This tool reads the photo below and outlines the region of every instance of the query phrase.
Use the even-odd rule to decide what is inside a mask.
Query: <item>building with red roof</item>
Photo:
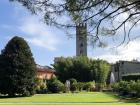
[[[48,66],[43,66],[37,65],[37,78],[43,80],[49,80],[54,77],[55,77],[56,71],[52,68]]]

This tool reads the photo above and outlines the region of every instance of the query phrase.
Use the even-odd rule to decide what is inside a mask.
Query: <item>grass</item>
[[[134,103],[127,103],[123,104],[26,104],[29,105],[140,105],[140,104]],[[6,104],[9,105],[27,105],[25,104]],[[5,104],[0,104],[1,105],[7,105]]]
[[[116,97],[112,94],[108,94],[100,92],[88,92],[83,93],[73,93],[57,94],[43,94],[37,95],[30,97],[24,97],[8,98],[2,98],[1,97],[0,102],[118,102],[119,100],[120,99]]]
[[[0,105],[5,105],[1,103],[8,103],[12,102],[11,103],[10,105],[15,105],[15,103],[13,102],[17,102],[17,104],[16,105],[22,105],[22,102],[29,102],[28,105],[36,105],[33,103],[37,102],[41,104],[38,105],[41,105],[42,102],[71,102],[82,102],[83,104],[74,103],[70,104],[71,103],[67,104],[62,104],[65,105],[88,105],[88,104],[85,103],[87,102],[91,102],[89,105],[107,105],[111,104],[109,105],[140,105],[139,103],[127,103],[127,101],[123,99],[119,98],[115,95],[111,93],[95,92],[84,92],[80,93],[73,93],[57,94],[38,94],[34,96],[30,97],[24,97],[8,98],[0,98]],[[57,104],[58,103],[54,104],[50,104],[52,105],[61,105],[61,103]],[[116,103],[118,102],[126,102],[124,103]],[[97,102],[97,103],[93,103],[92,102],[93,102]],[[100,102],[102,103],[98,103],[99,102]],[[49,104],[45,104],[48,105],[49,105]],[[25,105],[24,103],[23,105]],[[42,105],[44,105],[43,103]],[[114,103],[111,103],[112,102]],[[30,103],[32,104],[29,104]]]
[[[140,105],[140,104],[134,103],[125,103],[121,104],[26,104],[29,105]],[[25,104],[6,104],[9,105],[27,105]],[[1,105],[7,105],[5,104],[0,104]]]

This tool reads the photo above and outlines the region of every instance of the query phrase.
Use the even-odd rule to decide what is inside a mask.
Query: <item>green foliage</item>
[[[118,92],[119,92],[119,83],[117,82],[115,83],[111,86],[113,89],[113,91]]]
[[[59,93],[64,91],[64,84],[57,79],[56,78],[52,78],[54,79],[49,80],[47,84],[48,88],[48,91],[52,93]]]
[[[102,91],[106,85],[105,83],[96,83],[96,90],[98,91]]]
[[[4,50],[2,50],[0,57],[0,93],[3,94],[7,94],[10,96],[20,95],[25,96],[29,96],[34,94],[35,88],[35,82],[36,71],[36,67],[33,56],[29,47],[25,40],[23,38],[19,37],[16,36],[9,41]]]
[[[111,75],[111,71],[112,73],[111,69],[110,69],[107,76],[106,84],[109,85],[110,85],[110,81],[111,77],[110,79]]]
[[[58,79],[63,82],[64,82],[72,77],[71,75],[72,71],[73,64],[72,59],[73,58],[64,58],[62,57],[58,60],[60,61],[58,61],[53,65],[58,75]]]
[[[110,66],[108,62],[103,60],[93,60],[92,65],[92,69],[94,70],[95,78],[96,83],[100,83],[104,84],[106,82],[107,78],[110,68]]]
[[[44,83],[44,81],[37,78],[36,78],[35,82],[36,86],[35,84],[36,93],[46,93],[47,91],[46,92],[47,89],[47,85],[45,81]]]
[[[77,80],[73,78],[72,78],[68,81],[70,81],[70,85],[71,84],[77,83]]]
[[[131,89],[133,89],[133,92],[136,93],[137,97],[140,97],[140,80],[136,81],[138,82],[133,83],[133,85],[131,85]]]
[[[62,57],[61,58],[60,57],[58,61],[53,64],[55,65],[53,65],[58,75],[58,79],[62,81],[62,82],[66,82],[64,81],[71,79],[69,78],[74,78],[79,82],[86,82],[93,81],[98,82],[104,84],[106,81],[108,75],[109,69],[110,71],[110,66],[108,62],[103,60],[94,60],[90,59],[87,57],[79,56],[81,57],[72,57],[74,58],[70,57],[66,58]]]
[[[105,39],[109,37],[114,37],[119,31],[119,30],[123,28],[128,30],[124,30],[124,34],[122,42],[123,43],[127,42],[127,38],[125,38],[125,36],[129,37],[131,33],[133,28],[138,24],[140,20],[139,17],[140,15],[139,10],[140,12],[139,0],[60,0],[56,3],[57,2],[52,2],[52,0],[42,0],[44,1],[38,0],[8,0],[11,1],[17,1],[32,12],[34,14],[41,14],[42,17],[47,25],[52,25],[67,30],[66,32],[71,35],[71,29],[77,25],[82,23],[86,23],[88,28],[87,30],[88,32],[90,44],[94,46],[103,47],[107,46],[107,44],[111,42],[110,41]],[[120,19],[122,21],[117,21],[115,20],[119,18],[126,14],[128,14],[124,17]],[[68,21],[62,21],[59,19],[64,19],[62,18],[67,17]],[[131,23],[129,29],[125,24],[129,23],[130,21]],[[116,24],[114,26],[113,22],[114,23]]]
[[[119,86],[119,92],[123,95],[127,95],[129,93],[130,87],[129,83],[125,81],[120,81]]]
[[[77,89],[78,91],[82,91],[84,86],[84,82],[77,82]]]
[[[87,91],[93,91],[95,88],[95,82],[87,82],[85,83],[84,84],[83,89]]]
[[[112,85],[112,87],[114,91],[119,93],[121,95],[128,95],[134,97],[135,96],[136,97],[140,97],[140,81],[139,80],[137,81],[121,81]]]
[[[70,80],[70,90],[73,92],[77,90],[77,80],[73,78],[71,79]]]
[[[74,78],[78,81],[83,82],[87,82],[93,80],[93,73],[90,67],[91,67],[90,59],[86,57],[80,56],[82,57],[76,57],[72,58],[73,67],[72,65],[71,69],[72,67],[71,72],[72,70],[71,74],[71,78]]]

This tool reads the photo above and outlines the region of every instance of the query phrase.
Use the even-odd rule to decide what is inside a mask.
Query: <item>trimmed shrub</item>
[[[71,79],[70,80],[70,91],[74,92],[75,91],[77,90],[77,80],[73,78]]]
[[[83,89],[87,91],[93,91],[95,88],[95,82],[87,82],[85,83],[84,84]]]
[[[43,80],[37,79],[35,80],[36,86],[36,93],[38,94],[42,94],[47,93],[47,85],[44,81],[43,83]]]
[[[96,91],[102,91],[105,86],[105,83],[96,83]]]
[[[112,85],[113,91],[114,91],[120,94],[121,95],[125,96],[128,95],[126,96],[136,97],[140,97],[140,80],[136,81],[121,81]]]
[[[83,82],[79,82],[78,81],[77,86],[78,91],[82,91],[84,86],[84,83]]]
[[[137,97],[140,97],[140,80],[139,80],[133,84],[132,88],[135,92]]]
[[[113,83],[115,84],[111,84],[113,85],[111,86],[114,92],[119,92],[119,83]]]
[[[121,95],[128,95],[130,91],[130,86],[129,82],[125,81],[120,81],[119,86],[119,91]]]
[[[47,87],[48,85],[48,91],[52,93],[59,93],[64,91],[64,84],[58,80],[56,79],[51,79],[53,80],[48,81]]]

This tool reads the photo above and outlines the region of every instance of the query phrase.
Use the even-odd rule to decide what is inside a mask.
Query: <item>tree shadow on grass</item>
[[[120,102],[131,103],[140,103],[140,98],[132,97],[124,96],[120,96],[119,94],[112,92],[103,92],[106,94],[116,99]]]
[[[4,95],[0,95],[0,99],[4,99],[13,98],[19,98],[28,97],[32,97],[30,96],[24,96],[18,95],[12,96]]]
[[[104,92],[104,94],[108,94],[107,95],[112,97],[117,100],[118,100],[119,103],[121,100],[121,99],[116,93],[110,92]]]
[[[120,96],[124,102],[129,103],[140,103],[140,98],[132,97],[128,97]]]

